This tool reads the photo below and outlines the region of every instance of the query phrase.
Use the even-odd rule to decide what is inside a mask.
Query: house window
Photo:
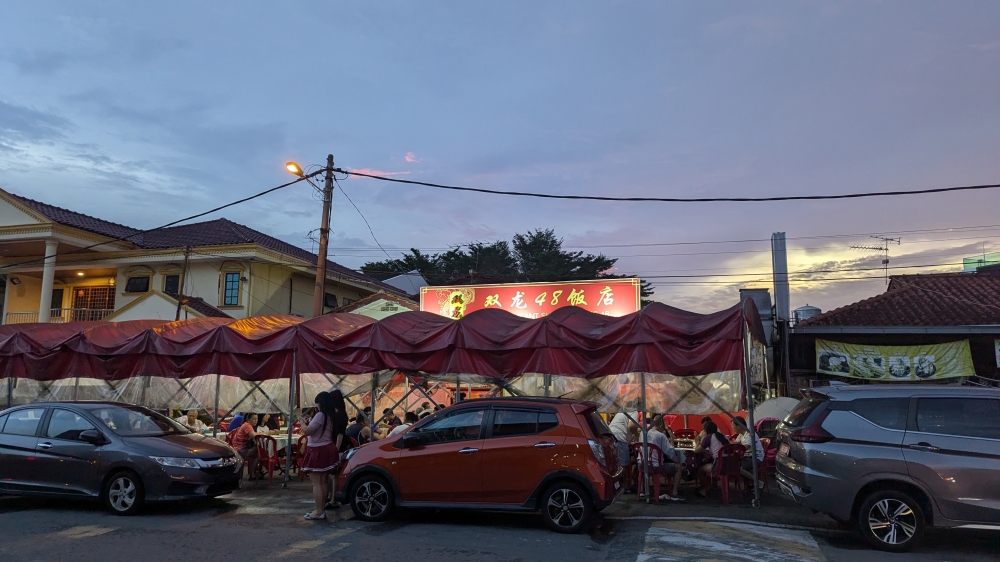
[[[239,306],[241,273],[237,272],[226,272],[224,275],[224,282],[223,305],[226,306]]]
[[[144,293],[149,291],[150,285],[150,276],[135,276],[133,277],[128,277],[127,280],[125,290],[126,293]]]
[[[324,293],[324,306],[328,308],[338,308],[338,301],[336,295],[329,293]]]
[[[175,274],[173,275],[164,275],[164,293],[174,295],[179,294],[180,276]]]
[[[346,306],[355,301],[346,297],[342,299],[342,306]]]

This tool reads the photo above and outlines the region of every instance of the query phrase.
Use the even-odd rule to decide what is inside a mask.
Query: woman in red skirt
[[[301,464],[301,470],[308,473],[312,485],[315,504],[315,509],[304,516],[309,520],[326,519],[325,507],[328,481],[327,475],[338,470],[340,462],[339,449],[343,440],[347,425],[346,412],[341,412],[336,409],[330,393],[320,392],[315,399],[318,412],[309,419],[304,419],[302,434],[308,437],[307,449]]]

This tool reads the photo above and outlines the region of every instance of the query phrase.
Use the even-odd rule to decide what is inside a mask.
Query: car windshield
[[[152,411],[137,407],[113,406],[104,406],[92,410],[93,415],[99,419],[104,425],[118,435],[123,437],[156,436],[191,433],[190,431],[168,418]]]

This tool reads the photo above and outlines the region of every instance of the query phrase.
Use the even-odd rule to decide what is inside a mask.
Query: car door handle
[[[542,442],[544,443],[539,443],[534,445],[535,448],[541,448],[541,449],[554,447],[555,445],[554,443],[548,442]]]
[[[469,454],[473,453],[478,452],[479,449],[475,448],[464,448],[458,451],[461,454]]]
[[[44,449],[48,449],[54,446],[52,445],[54,444],[48,442],[37,444],[37,448]]]
[[[913,444],[909,445],[910,450],[911,449],[929,452],[935,452],[939,450],[939,447],[933,446],[928,443],[924,442],[919,442],[921,443]]]

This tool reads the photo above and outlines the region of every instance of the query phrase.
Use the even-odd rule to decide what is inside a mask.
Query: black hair
[[[333,422],[335,414],[332,402],[330,398],[330,393],[324,391],[317,394],[315,401],[319,408],[320,413],[324,414],[323,425],[320,431],[320,435],[325,434],[327,425],[329,422]]]
[[[713,434],[718,435],[719,431],[718,427],[714,421],[708,420],[710,421],[705,422],[703,427],[707,435],[711,435]]]
[[[417,422],[419,418],[414,412],[411,411],[404,414],[404,422],[411,424]]]

